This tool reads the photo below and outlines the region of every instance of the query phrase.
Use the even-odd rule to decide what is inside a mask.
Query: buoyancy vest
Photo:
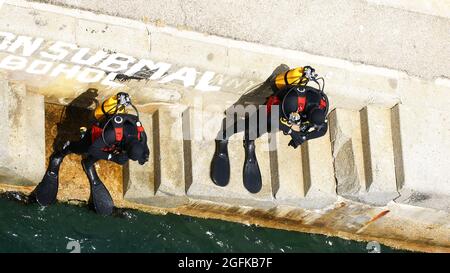
[[[306,110],[307,106],[307,99],[306,92],[300,92],[302,93],[297,93],[296,104],[296,110],[298,113],[302,113]],[[283,98],[289,94],[287,92],[285,95],[280,98],[278,94],[273,95],[268,98],[266,102],[267,109],[267,113],[271,113],[271,107],[274,105],[279,105],[285,99]],[[327,105],[326,100],[322,97],[321,97],[317,106],[320,109],[325,109]],[[289,99],[295,99],[295,95],[294,97]]]
[[[141,134],[145,131],[141,123],[136,116],[127,114],[117,114],[109,118],[103,125],[99,122],[94,123],[91,129],[91,133],[92,141],[93,142],[99,138],[102,138],[103,130],[105,130],[107,126],[111,123],[114,129],[115,137],[115,141],[113,144],[105,143],[106,147],[102,149],[109,152],[116,150],[119,146],[123,139],[124,135],[124,125],[126,121],[136,126],[137,132],[137,137],[140,142],[141,138]]]

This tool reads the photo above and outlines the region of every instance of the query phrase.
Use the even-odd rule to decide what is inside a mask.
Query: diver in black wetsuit
[[[58,178],[60,166],[65,156],[71,153],[83,155],[82,165],[90,183],[91,189],[91,200],[97,213],[111,215],[114,205],[112,199],[108,191],[97,175],[94,164],[99,160],[108,160],[123,165],[130,160],[138,161],[141,165],[148,161],[149,151],[147,144],[147,136],[139,120],[138,116],[116,111],[113,115],[106,113],[102,119],[94,124],[90,129],[83,133],[80,140],[75,142],[67,141],[61,150],[55,151],[50,158],[49,165],[42,181],[35,189],[34,194],[38,203],[45,206],[55,202],[58,189]],[[118,96],[128,95],[124,93],[119,93]]]
[[[216,185],[224,186],[228,184],[230,176],[230,166],[227,148],[229,137],[233,134],[245,130],[244,146],[246,155],[243,172],[243,184],[250,193],[258,193],[262,186],[262,180],[255,152],[255,139],[267,132],[271,132],[271,128],[277,125],[271,123],[272,118],[270,114],[274,112],[279,113],[278,121],[278,129],[291,136],[289,146],[296,148],[306,141],[326,135],[328,126],[326,117],[328,110],[328,98],[323,92],[323,87],[318,82],[313,68],[308,66],[289,70],[267,79],[273,92],[265,101],[266,111],[257,111],[249,117],[235,119],[233,124],[227,128],[224,118],[222,128],[216,139],[216,150],[211,165],[211,178]],[[319,84],[319,89],[305,85],[311,80]],[[259,120],[267,120],[267,127],[261,127]],[[256,122],[253,126],[248,121]],[[278,111],[272,111],[276,106]],[[245,122],[245,126],[239,125]]]
[[[321,137],[326,134],[328,127],[326,116],[328,109],[327,104],[327,99],[323,93],[319,90],[306,85],[305,87],[291,87],[283,90],[268,99],[269,104],[266,104],[269,109],[277,105],[279,109],[280,116],[279,121],[279,128],[285,135],[290,135],[292,138],[288,145],[296,148],[304,142],[316,138]],[[279,105],[275,102],[282,102]]]

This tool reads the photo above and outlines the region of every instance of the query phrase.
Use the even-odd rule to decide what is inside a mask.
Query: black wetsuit
[[[115,132],[112,123],[109,123],[107,127],[104,130],[104,139],[100,136],[92,143],[92,129],[88,130],[82,139],[76,142],[72,142],[64,149],[71,153],[86,155],[86,158],[90,158],[90,160],[95,162],[102,159],[112,161],[121,165],[125,164],[129,158],[125,149],[130,142],[131,141],[136,139],[138,134],[136,126],[128,122],[124,122],[123,129],[123,138],[114,151],[107,151],[110,146],[115,143]],[[146,154],[148,155],[149,151],[147,144],[147,137],[145,132],[141,132],[140,142],[144,144]],[[132,118],[136,117],[135,116],[124,114],[120,114],[124,116],[126,115]],[[104,122],[100,122],[99,126],[104,127]]]
[[[103,123],[98,124],[99,129],[104,127],[104,140],[100,133],[93,141],[92,134],[93,128],[89,129],[79,141],[71,142],[67,142],[61,150],[57,150],[51,155],[49,165],[42,181],[36,188],[34,192],[37,200],[41,205],[48,205],[55,202],[58,189],[58,179],[60,166],[65,156],[72,153],[83,155],[82,164],[91,186],[91,195],[96,211],[102,214],[112,214],[113,202],[108,191],[101,181],[96,172],[94,164],[99,160],[103,159],[112,161],[121,165],[125,164],[130,159],[137,160],[140,164],[144,164],[147,160],[149,155],[149,150],[147,144],[147,137],[143,129],[140,133],[140,139],[138,139],[138,130],[136,125],[137,117],[132,115],[122,114],[117,115],[124,117],[123,125],[121,126],[123,134],[122,140],[118,143],[116,141],[116,132],[112,122],[109,122],[105,128]],[[132,150],[134,157],[127,154]],[[110,147],[115,144],[114,148]],[[125,116],[129,117],[126,120]]]
[[[245,188],[251,193],[256,193],[260,191],[262,187],[262,179],[259,166],[257,161],[255,149],[255,139],[268,132],[275,130],[280,130],[291,136],[291,140],[288,145],[297,148],[305,141],[323,136],[327,131],[326,113],[328,108],[326,105],[328,103],[326,97],[321,94],[319,90],[309,87],[298,89],[298,87],[289,87],[268,97],[266,101],[266,107],[249,109],[241,107],[237,109],[237,104],[227,110],[227,117],[223,120],[222,127],[216,138],[216,149],[211,164],[210,175],[213,182],[217,185],[223,187],[227,185],[230,179],[230,165],[228,153],[228,140],[233,134],[244,131],[244,141],[245,157],[243,169],[243,183]],[[300,119],[299,127],[300,131],[295,131],[288,120],[292,112],[297,116],[297,124]]]
[[[266,106],[272,108],[270,112],[275,111],[272,109],[278,108],[279,117],[278,118],[278,129],[291,136],[292,138],[292,146],[296,147],[305,141],[320,137],[326,134],[328,127],[326,116],[327,107],[322,108],[319,110],[323,111],[323,121],[319,124],[314,124],[310,118],[309,114],[312,109],[319,106],[323,97],[316,88],[306,87],[303,96],[305,96],[306,106],[303,111],[299,113],[302,121],[301,131],[290,130],[292,128],[281,121],[286,118],[283,112],[281,104],[291,88],[296,88],[292,86],[289,86],[272,95],[272,97],[277,97],[277,103],[270,106],[267,104],[269,97],[266,101]],[[228,140],[232,134],[241,132],[245,130],[245,141],[253,141],[265,133],[272,131],[271,116],[265,111],[258,110],[251,115],[247,115],[245,119],[241,118],[236,118],[231,126],[226,127],[226,119],[223,120],[222,128],[226,128],[225,130],[221,130],[218,135],[217,140]],[[261,126],[260,119],[267,119],[267,126]],[[250,126],[249,121],[257,121],[256,126]],[[245,126],[241,126],[245,123]]]
[[[306,105],[305,109],[300,113],[301,119],[301,131],[291,130],[291,127],[282,122],[282,118],[286,118],[283,113],[282,109],[279,109],[280,116],[279,125],[279,129],[292,137],[291,145],[295,147],[302,144],[305,141],[313,139],[324,136],[326,134],[328,127],[328,122],[326,118],[328,106],[327,108],[324,104],[322,108],[320,106],[323,101],[323,97],[318,90],[314,88],[306,87],[303,96],[305,97]],[[318,110],[323,117],[320,123],[316,124],[311,118],[309,114],[314,108],[319,108]],[[280,101],[284,101],[283,100],[290,88],[285,88],[276,94]]]

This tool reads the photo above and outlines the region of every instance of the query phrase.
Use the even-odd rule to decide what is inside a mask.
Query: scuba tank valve
[[[288,121],[291,124],[296,125],[300,125],[301,121],[301,117],[299,113],[297,112],[294,112],[290,113]]]
[[[87,128],[83,126],[84,127],[80,127],[80,137],[81,139],[84,138],[85,134],[86,136]]]
[[[124,107],[131,105],[131,101],[130,97],[127,93],[121,92],[120,91],[117,95],[118,104],[121,105],[126,106]]]

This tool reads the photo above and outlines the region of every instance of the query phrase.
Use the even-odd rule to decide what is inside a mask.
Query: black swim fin
[[[211,163],[211,170],[210,175],[213,182],[217,185],[222,187],[226,186],[229,182],[230,176],[230,165],[228,153],[228,147],[227,149],[228,141],[226,140],[216,140],[216,148],[214,156]]]
[[[114,205],[113,201],[109,192],[98,176],[95,170],[94,162],[92,161],[89,162],[88,166],[86,166],[87,162],[83,159],[82,165],[85,172],[88,177],[90,184],[91,193],[90,200],[95,210],[98,214],[105,215],[111,215],[113,211]]]
[[[244,141],[245,155],[245,159],[243,171],[243,183],[245,188],[251,193],[257,193],[261,190],[262,186],[262,180],[260,170],[256,156],[255,149],[255,144],[253,140],[251,141]]]
[[[43,206],[47,206],[56,202],[56,198],[57,196],[59,183],[58,181],[59,169],[65,155],[63,152],[56,152],[51,155],[49,162],[49,165],[45,174],[42,180],[38,185],[33,192],[34,197],[39,204]]]
[[[91,183],[91,200],[93,204],[95,210],[98,214],[105,215],[111,215],[113,211],[114,205],[112,198],[109,192],[103,183],[99,181],[95,181],[97,182]]]
[[[35,189],[34,191],[34,195],[37,202],[39,204],[42,206],[47,206],[52,204],[56,202],[56,199],[58,191],[58,176],[55,172],[47,171],[44,176],[42,180]]]

